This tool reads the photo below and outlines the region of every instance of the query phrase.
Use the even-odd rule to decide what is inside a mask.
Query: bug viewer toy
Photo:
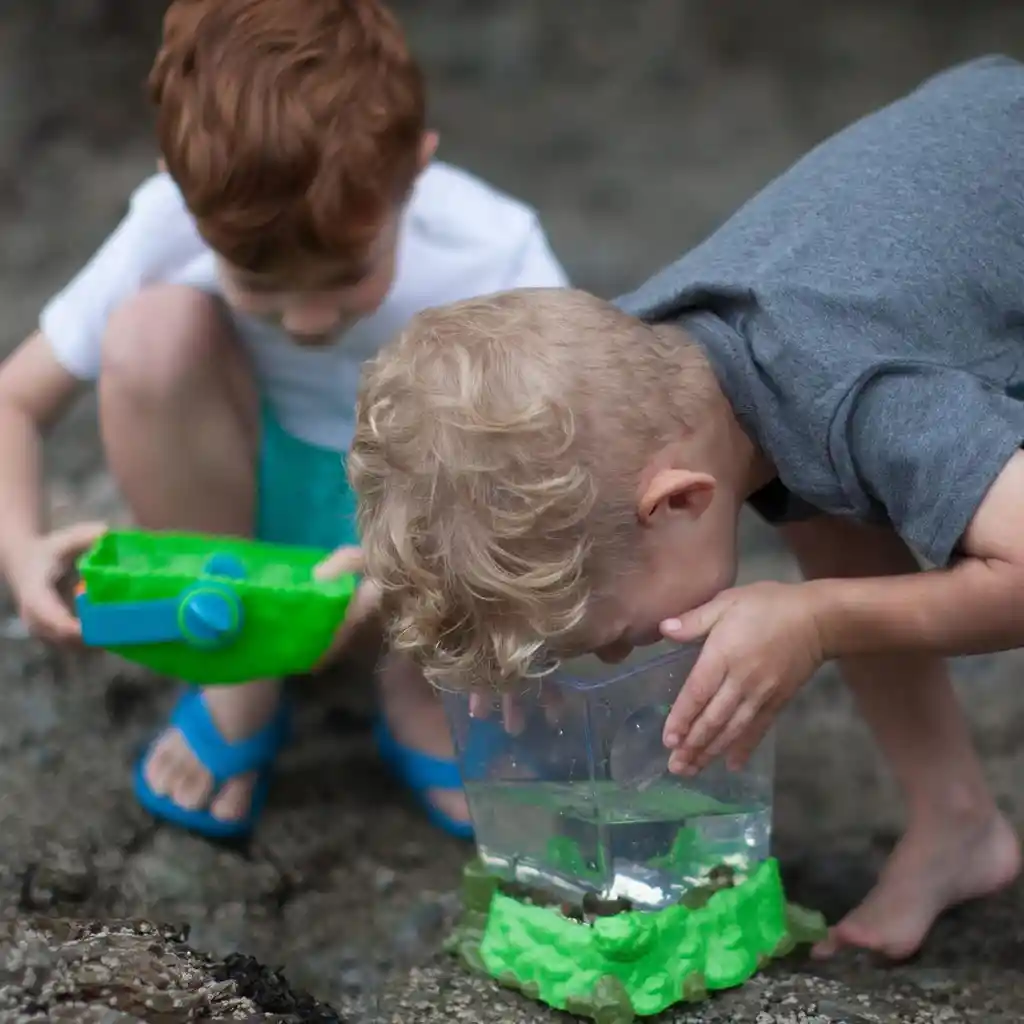
[[[589,657],[527,687],[513,699],[496,697],[489,711],[461,693],[444,697],[475,829],[478,857],[464,874],[464,918],[449,946],[473,968],[554,1007],[607,1024],[623,1024],[743,983],[772,959],[827,934],[822,916],[786,902],[776,861],[770,857],[773,774],[772,743],[765,743],[741,773],[714,764],[695,778],[680,779],[667,771],[668,752],[661,743],[664,721],[695,660],[693,647],[638,652],[624,665],[608,667]]]

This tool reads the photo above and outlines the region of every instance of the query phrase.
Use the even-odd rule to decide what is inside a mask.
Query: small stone
[[[825,1019],[832,1019],[843,1024],[875,1024],[874,1021],[859,1012],[861,1007],[854,1007],[851,1002],[830,998],[821,998],[817,1002],[816,1008],[819,1016]]]
[[[907,980],[916,987],[928,992],[948,992],[960,988],[961,982],[947,970],[932,968],[916,968],[906,971]]]
[[[24,880],[22,890],[22,905],[29,910],[38,910],[69,903],[80,903],[89,896],[95,885],[94,871],[84,860],[78,851],[58,849],[50,853],[50,858],[29,868]]]
[[[417,905],[402,921],[397,928],[394,941],[395,949],[401,957],[414,957],[436,944],[445,923],[445,914],[443,906],[435,899]]]
[[[374,885],[377,891],[382,894],[386,893],[392,889],[397,879],[397,873],[393,870],[384,866],[380,866],[374,870]]]
[[[353,962],[341,968],[338,973],[339,985],[344,993],[351,996],[358,995],[376,989],[376,975],[371,967]]]

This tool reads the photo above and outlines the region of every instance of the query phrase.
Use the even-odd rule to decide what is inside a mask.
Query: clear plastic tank
[[[767,739],[742,772],[732,773],[716,762],[693,779],[670,775],[661,736],[664,721],[696,658],[697,649],[661,646],[640,651],[622,665],[605,666],[592,657],[573,662],[513,697],[471,699],[465,694],[444,695],[472,814],[481,860],[498,876],[574,903],[585,899],[626,900],[638,909],[658,909],[679,901],[692,888],[704,886],[723,868],[741,876],[769,856],[773,770],[772,741]]]

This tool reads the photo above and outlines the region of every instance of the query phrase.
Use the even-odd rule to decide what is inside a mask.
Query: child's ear
[[[419,160],[420,169],[423,170],[430,164],[436,153],[439,143],[439,134],[435,131],[425,131],[422,137],[420,149]]]
[[[716,485],[715,478],[709,474],[674,468],[664,468],[657,471],[647,483],[639,498],[638,513],[641,523],[646,525],[660,515],[683,515],[696,520],[706,511],[714,496]]]

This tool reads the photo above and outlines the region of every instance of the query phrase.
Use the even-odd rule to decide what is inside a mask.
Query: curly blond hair
[[[636,503],[640,472],[653,450],[679,434],[688,343],[682,332],[651,328],[587,293],[565,289],[521,289],[423,312],[364,369],[348,472],[359,501],[359,520],[368,576],[382,588],[393,648],[411,654],[436,686],[459,689],[486,684],[499,687],[538,672],[538,655],[550,642],[580,627],[591,596],[595,563],[607,574],[625,568],[637,522]]]

